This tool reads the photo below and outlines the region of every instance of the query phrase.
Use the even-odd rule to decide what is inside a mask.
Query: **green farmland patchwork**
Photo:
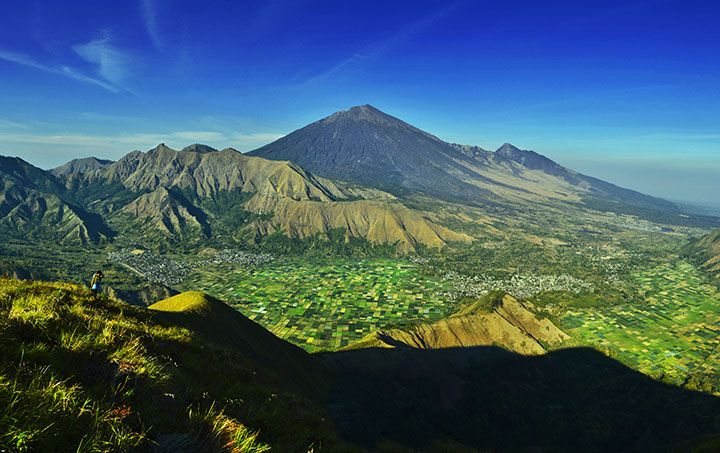
[[[696,268],[684,261],[665,265],[639,273],[635,277],[645,299],[645,303],[631,306],[618,305],[602,309],[571,309],[560,319],[565,330],[585,343],[600,347],[628,365],[653,376],[665,376],[677,381],[691,373],[705,373],[711,375],[720,375],[720,363],[716,360],[720,347],[720,292],[708,283]]]
[[[296,260],[283,260],[252,268],[237,268],[230,265],[215,265],[196,270],[182,281],[183,288],[203,290],[230,303],[244,314],[267,328],[280,337],[295,343],[310,351],[341,348],[377,329],[417,320],[436,320],[451,313],[454,307],[443,294],[448,285],[439,279],[421,275],[416,265],[404,260],[379,259],[375,260],[333,260],[320,263]]]
[[[419,266],[408,261],[393,259],[316,261],[295,259],[284,259],[253,267],[240,267],[229,264],[216,264],[195,269],[183,281],[180,289],[202,290],[229,302],[240,311],[278,335],[310,351],[339,349],[375,330],[419,320],[434,321],[450,314],[458,308],[448,295],[452,291],[451,282],[423,273]],[[629,366],[650,375],[681,383],[689,374],[700,373],[720,377],[720,292],[691,264],[680,261],[638,271],[630,277],[644,302],[633,304],[618,304],[597,308],[565,308],[559,319],[560,327],[581,343],[606,351]]]

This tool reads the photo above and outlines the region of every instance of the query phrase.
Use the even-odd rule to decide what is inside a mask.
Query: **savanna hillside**
[[[699,445],[712,448],[720,411],[720,398],[659,383],[597,352],[579,348],[543,353],[545,340],[561,341],[564,336],[547,320],[538,319],[524,305],[500,293],[478,301],[444,323],[377,334],[373,344],[358,345],[345,351],[312,355],[276,337],[221,302],[198,292],[183,293],[142,309],[103,297],[95,298],[84,286],[5,279],[0,280],[0,447],[10,451],[268,451],[436,451],[517,450],[534,446],[550,450],[607,449],[661,450]],[[479,323],[489,326],[489,335],[465,335],[460,345],[448,337]],[[489,344],[511,334],[516,336],[504,346],[510,349],[523,348],[533,355],[524,356]],[[441,341],[430,345],[430,337]]]
[[[139,309],[102,297],[96,300],[87,289],[72,284],[3,280],[0,288],[0,449],[11,451],[123,451],[161,447],[170,452],[182,446],[189,449],[264,452],[272,445],[280,451],[299,451],[314,445],[333,445],[334,439],[320,407],[312,401],[325,383],[322,372],[303,351],[276,338],[220,302],[198,293],[187,293],[158,304],[151,309]],[[259,431],[264,441],[256,439]]]

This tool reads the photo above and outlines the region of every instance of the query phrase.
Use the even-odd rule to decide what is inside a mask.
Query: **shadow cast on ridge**
[[[425,350],[405,348],[384,349],[376,348],[326,353],[318,356],[336,370],[335,385],[327,404],[331,416],[344,437],[351,442],[374,449],[382,442],[393,442],[416,450],[439,444],[458,443],[472,448],[498,450],[525,450],[529,448],[557,451],[663,451],[694,437],[720,431],[720,398],[660,383],[592,349],[578,348],[559,350],[540,356],[523,356],[495,347],[474,347]]]

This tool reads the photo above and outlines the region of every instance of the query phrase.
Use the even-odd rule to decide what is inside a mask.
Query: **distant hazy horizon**
[[[0,155],[18,155],[45,169],[88,154],[115,159],[134,149],[146,149],[162,142],[177,146],[198,142],[249,151],[337,110],[368,103],[448,141],[494,148],[505,142],[536,151],[578,171],[651,195],[706,204],[718,199],[720,172],[720,58],[716,19],[720,14],[720,3],[671,0],[584,2],[534,2],[529,0],[501,2],[440,1],[339,3],[326,0],[273,1],[254,3],[230,2],[213,6],[187,1],[140,0],[102,9],[89,0],[66,3],[11,0],[3,5],[12,13],[0,28]]]
[[[668,200],[673,202],[690,204],[700,208],[704,208],[713,215],[720,215],[720,199],[718,195],[718,178],[720,178],[720,163],[706,162],[705,166],[700,165],[686,167],[680,161],[676,164],[670,161],[659,162],[651,159],[628,159],[597,156],[585,159],[582,155],[567,154],[560,152],[544,152],[536,150],[572,170],[610,182],[614,184]],[[162,142],[173,148],[180,149],[196,142],[208,145],[218,149],[233,148],[246,152],[271,142],[253,144],[250,148],[246,144],[218,143],[187,140],[159,136],[150,144],[140,144],[123,149],[115,149],[84,145],[79,148],[86,150],[85,155],[76,148],[58,147],[59,153],[39,159],[31,146],[27,146],[26,152],[6,155],[16,155],[43,169],[51,169],[76,158],[93,157],[104,159],[117,160],[129,152],[136,150],[147,151]],[[493,151],[505,141],[491,146],[475,143],[462,143],[477,146]],[[511,140],[506,141],[525,149],[525,147]]]

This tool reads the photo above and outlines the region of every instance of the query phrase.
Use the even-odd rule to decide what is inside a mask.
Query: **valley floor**
[[[713,392],[720,392],[720,293],[696,267],[682,260],[635,270],[629,277],[638,290],[635,296],[623,302],[607,303],[602,292],[582,295],[593,300],[589,303],[573,304],[576,294],[587,290],[587,283],[548,276],[516,277],[503,280],[486,277],[465,282],[462,276],[452,273],[441,276],[428,273],[423,265],[408,260],[388,259],[360,260],[332,260],[320,263],[289,259],[276,261],[257,267],[235,267],[223,264],[199,268],[185,278],[179,289],[200,289],[231,303],[235,308],[281,337],[310,351],[337,350],[359,340],[372,331],[438,320],[458,310],[469,285],[477,292],[490,290],[493,285],[514,284],[507,290],[534,295],[533,300],[542,302],[549,280],[553,285],[566,284],[552,292],[554,305],[539,305],[539,312],[552,317],[572,339],[565,345],[580,345],[593,347],[650,376],[679,385],[685,384],[694,376],[701,375],[705,388]]]
[[[684,261],[678,261],[643,271],[633,275],[644,299],[644,303],[584,309],[569,309],[560,318],[562,327],[581,342],[605,351],[630,366],[654,377],[661,377],[682,385],[694,373],[710,374],[720,381],[720,291],[708,283],[706,277],[690,264]]]
[[[338,349],[360,339],[375,330],[408,323],[412,321],[434,321],[452,313],[454,308],[445,293],[449,288],[448,283],[436,278],[422,275],[418,266],[406,260],[382,259],[354,260],[331,260],[320,262],[285,258],[260,267],[239,267],[225,264],[208,266],[197,270],[184,279],[180,288],[184,290],[199,289],[226,301],[250,318],[264,326],[278,336],[301,346],[309,351]]]
[[[82,282],[96,267],[106,270],[108,284],[122,297],[135,288],[150,288],[141,297],[146,304],[164,297],[157,290],[200,290],[217,297],[277,335],[311,352],[340,350],[379,329],[408,328],[415,324],[436,321],[455,312],[482,295],[495,290],[505,291],[529,303],[572,337],[565,346],[591,346],[658,380],[720,394],[720,292],[700,270],[679,256],[689,237],[699,232],[692,230],[670,232],[649,228],[602,226],[616,217],[594,216],[592,232],[560,220],[550,229],[521,229],[514,219],[505,216],[504,237],[485,235],[480,229],[472,234],[480,239],[468,246],[418,258],[370,257],[360,259],[325,256],[320,252],[311,257],[246,250],[156,251],[128,248],[114,250],[28,247],[23,245],[0,244],[0,273],[5,269],[29,269],[18,276]],[[532,231],[537,241],[509,234],[517,231]]]

